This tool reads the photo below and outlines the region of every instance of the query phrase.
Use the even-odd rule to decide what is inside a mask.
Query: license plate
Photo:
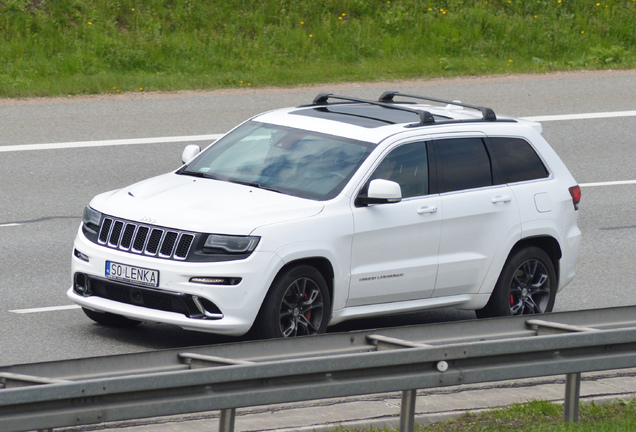
[[[156,287],[158,286],[159,278],[159,271],[133,266],[126,265],[108,261],[106,261],[105,276],[108,278],[147,286]]]

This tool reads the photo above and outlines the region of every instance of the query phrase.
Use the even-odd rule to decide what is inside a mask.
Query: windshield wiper
[[[240,180],[236,179],[230,179],[202,172],[183,171],[178,174],[211,179],[223,181],[227,181],[233,183],[253,187],[278,193],[285,193],[280,190],[273,187],[256,182]]]
[[[203,178],[213,179],[220,180],[220,178],[216,176],[208,174],[204,172],[203,172],[182,171],[177,173],[177,174]]]
[[[228,179],[229,182],[257,188],[274,192],[279,193],[285,193],[280,190],[267,185],[262,184],[257,182],[253,182],[240,180],[232,179]]]

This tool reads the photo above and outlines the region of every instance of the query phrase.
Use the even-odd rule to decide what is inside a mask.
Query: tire
[[[322,274],[314,267],[307,265],[301,265],[291,268],[278,275],[272,284],[253,328],[255,336],[261,339],[292,337],[325,333],[328,324],[331,308],[328,287]]]
[[[137,325],[141,324],[141,321],[130,319],[123,316],[110,313],[102,313],[91,310],[86,308],[82,308],[84,312],[89,318],[98,323],[109,327],[128,328],[136,327]]]
[[[557,278],[553,262],[544,250],[536,247],[529,247],[513,252],[506,262],[489,300],[488,304],[482,309],[476,311],[477,317],[482,318],[505,316],[528,315],[551,312],[554,305],[557,288]]]

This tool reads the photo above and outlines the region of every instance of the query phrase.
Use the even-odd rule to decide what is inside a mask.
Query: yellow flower
[[[88,25],[92,25],[92,22],[88,22]]]
[[[135,8],[130,9],[133,11],[135,11]]]
[[[581,34],[584,34],[586,32],[583,30],[582,29]]]
[[[304,25],[304,21],[301,21],[300,24],[303,25]]]
[[[311,34],[308,36],[311,38],[314,36]]]
[[[340,20],[344,19],[342,17],[338,17],[339,21]]]

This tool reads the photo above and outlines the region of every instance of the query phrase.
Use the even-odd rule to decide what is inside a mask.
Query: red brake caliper
[[[310,322],[311,318],[311,314],[312,312],[313,311],[309,310],[305,312],[304,316],[306,319],[306,320]],[[309,297],[307,293],[304,293],[304,299],[307,300],[308,300]]]

